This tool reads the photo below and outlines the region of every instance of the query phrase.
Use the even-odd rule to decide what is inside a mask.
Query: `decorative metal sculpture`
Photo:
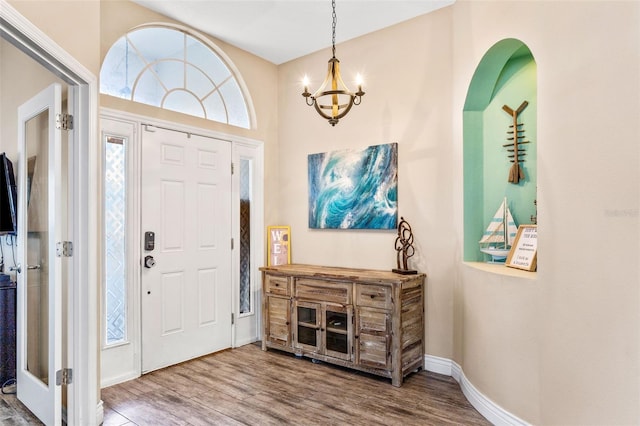
[[[515,110],[506,105],[503,106],[503,110],[512,116],[513,122],[509,127],[512,129],[506,132],[510,135],[506,139],[513,141],[510,143],[504,144],[503,147],[513,147],[506,150],[510,153],[508,156],[513,164],[509,172],[508,182],[515,184],[518,184],[520,180],[525,180],[525,175],[523,169],[519,163],[525,161],[524,157],[526,154],[523,147],[519,147],[520,144],[531,143],[528,141],[524,140],[524,134],[523,123],[518,123],[517,120],[518,115],[525,109],[528,104],[526,100]]]
[[[398,226],[398,235],[395,241],[395,248],[397,252],[397,268],[392,270],[393,272],[403,274],[417,274],[417,270],[408,270],[408,258],[412,257],[415,253],[415,249],[413,245],[413,236],[411,227],[405,219],[402,216]],[[402,258],[402,266],[401,263],[401,256]]]

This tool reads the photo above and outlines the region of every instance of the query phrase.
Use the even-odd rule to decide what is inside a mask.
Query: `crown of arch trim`
[[[255,116],[250,98],[238,71],[222,51],[210,41],[196,33],[179,26],[163,24],[149,24],[134,28],[121,37],[111,46],[102,64],[100,75],[100,92],[124,99],[248,129],[255,126]]]

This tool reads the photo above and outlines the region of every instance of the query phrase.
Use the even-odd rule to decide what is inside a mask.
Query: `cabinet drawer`
[[[289,283],[287,277],[266,275],[265,280],[265,292],[284,296],[290,296]]]
[[[359,285],[356,286],[356,305],[386,309],[391,309],[391,288],[386,286],[374,285]]]
[[[390,314],[386,312],[382,311],[365,308],[358,308],[357,313],[357,326],[359,332],[390,333]]]
[[[351,283],[337,282],[333,282],[321,280],[303,279],[298,279],[296,282],[295,296],[299,299],[318,300],[326,302],[344,304],[351,304],[351,292],[352,287]]]

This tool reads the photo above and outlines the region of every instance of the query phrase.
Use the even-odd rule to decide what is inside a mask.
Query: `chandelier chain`
[[[333,18],[332,25],[332,50],[333,58],[335,58],[335,54],[336,48],[335,49],[336,31],[336,23],[337,19],[336,10],[336,5],[335,0],[332,0],[332,11],[333,9],[332,16],[332,20]]]

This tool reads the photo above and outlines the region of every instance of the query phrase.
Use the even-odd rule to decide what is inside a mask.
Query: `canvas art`
[[[346,150],[308,155],[309,213],[309,228],[318,229],[395,229],[397,225],[397,143],[369,146],[362,150]]]

